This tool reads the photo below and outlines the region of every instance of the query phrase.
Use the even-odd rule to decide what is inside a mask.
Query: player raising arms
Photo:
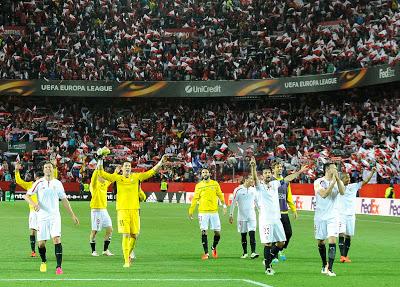
[[[338,236],[339,228],[337,206],[337,199],[339,193],[343,195],[345,190],[343,183],[339,178],[336,165],[333,163],[326,163],[324,166],[324,176],[315,180],[314,185],[316,200],[314,219],[314,224],[315,238],[317,239],[318,247],[322,263],[322,269],[321,273],[330,276],[337,276],[333,271],[333,267],[336,251],[336,239]],[[325,240],[328,239],[329,247],[328,257],[329,261],[327,265],[326,252]]]
[[[203,261],[209,259],[207,231],[209,227],[214,231],[214,238],[212,246],[212,254],[213,258],[218,258],[217,250],[216,248],[219,242],[221,234],[221,226],[218,211],[218,198],[223,205],[224,210],[224,214],[226,214],[226,207],[223,195],[219,183],[210,179],[210,171],[206,168],[201,169],[201,176],[202,180],[196,184],[194,194],[189,211],[189,218],[193,221],[193,214],[198,202],[199,202],[198,212],[198,216],[201,232],[201,236],[204,253],[202,256]]]
[[[348,256],[348,252],[350,247],[351,237],[354,236],[355,228],[355,212],[356,198],[358,190],[363,186],[369,182],[376,171],[376,168],[374,167],[371,172],[368,176],[364,181],[350,184],[350,177],[348,173],[344,173],[342,176],[342,180],[345,187],[345,191],[343,195],[340,195],[338,199],[339,201],[339,247],[341,255],[340,262],[344,263],[345,262],[350,263],[351,261]]]
[[[263,170],[263,182],[258,181],[255,158],[252,156],[250,163],[252,176],[257,190],[257,194],[255,198],[256,206],[259,210],[259,231],[261,242],[264,246],[264,264],[266,269],[265,273],[268,275],[274,275],[275,271],[272,269],[271,262],[278,252],[282,250],[286,240],[284,229],[281,220],[281,216],[279,200],[279,192],[278,190],[281,185],[281,182],[277,180],[273,180],[271,169],[267,168]],[[306,170],[308,166],[303,166],[300,171],[294,173],[288,176],[283,179],[284,182],[289,182],[296,178],[302,172]]]
[[[116,203],[118,227],[118,232],[122,234],[122,247],[124,259],[124,268],[128,268],[131,266],[130,255],[134,248],[136,240],[140,231],[140,211],[139,198],[140,182],[145,180],[155,175],[161,167],[167,160],[167,156],[165,154],[158,163],[151,169],[145,172],[139,173],[132,173],[132,168],[131,163],[127,161],[123,163],[122,167],[121,166],[117,167],[116,171],[112,174],[106,172],[102,169],[99,170],[99,176],[110,182],[117,182],[117,196]],[[117,174],[122,170],[122,175]]]
[[[291,236],[292,238],[292,229],[288,213],[289,207],[292,212],[295,219],[297,219],[298,215],[297,212],[296,207],[293,202],[291,188],[290,184],[284,181],[282,176],[283,166],[281,162],[274,162],[272,165],[273,176],[275,180],[280,180],[281,184],[278,190],[279,194],[279,198],[281,214],[281,221],[284,228],[286,239],[285,246],[284,244],[283,249],[287,249]],[[286,256],[282,249],[279,253],[279,257],[282,261],[286,261]],[[277,254],[276,257],[274,260],[277,260]]]
[[[40,268],[40,272],[46,272],[47,268],[46,249],[45,245],[47,240],[52,239],[55,246],[55,254],[57,263],[56,268],[56,274],[59,275],[64,273],[61,267],[62,261],[61,227],[61,218],[59,208],[59,200],[61,199],[62,203],[72,218],[75,224],[79,224],[79,220],[75,215],[67,199],[62,183],[58,180],[53,178],[54,168],[52,162],[44,162],[43,169],[44,177],[38,180],[33,184],[32,188],[28,190],[24,198],[30,205],[32,205],[37,213],[37,232],[38,248],[42,261]],[[37,194],[38,203],[34,202],[31,197],[33,194]]]
[[[250,258],[253,259],[257,258],[260,255],[256,253],[256,242],[255,238],[256,224],[255,200],[256,192],[253,179],[251,175],[244,178],[244,182],[236,188],[233,193],[233,199],[230,207],[230,211],[229,222],[232,224],[234,220],[233,219],[234,210],[237,202],[238,207],[237,224],[237,229],[241,236],[241,240],[243,251],[241,258],[244,259],[248,257],[247,248],[247,233],[249,233],[250,244],[251,248],[251,253]]]
[[[102,157],[110,153],[110,150],[105,147],[99,149],[97,153],[99,157],[96,168],[92,175],[90,184],[91,200],[90,204],[91,212],[91,224],[90,243],[92,251],[92,256],[99,256],[96,250],[96,234],[104,228],[106,229],[104,240],[104,246],[102,254],[107,256],[111,256],[113,255],[108,248],[110,243],[113,229],[112,228],[112,223],[111,219],[107,210],[107,192],[109,185],[110,187],[111,182],[106,180],[99,175],[99,171],[103,168],[103,161]]]
[[[29,204],[29,221],[30,237],[31,253],[31,257],[36,257],[36,250],[35,246],[36,244],[37,222],[37,212],[34,210],[34,206]],[[25,190],[29,190],[33,185],[34,181],[30,181],[28,182],[23,180],[20,175],[20,171],[22,168],[21,164],[18,162],[16,162],[15,167],[15,178],[16,182],[19,186]],[[33,202],[37,203],[37,194],[32,194],[31,198]],[[57,178],[58,174],[57,168],[54,168],[54,175],[53,173],[54,178]],[[36,179],[39,179],[39,176],[36,176]],[[55,160],[53,163],[55,167]]]

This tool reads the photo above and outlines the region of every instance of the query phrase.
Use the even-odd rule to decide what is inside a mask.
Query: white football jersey
[[[348,184],[345,188],[345,192],[344,195],[339,194],[338,198],[338,202],[339,212],[342,215],[354,215],[356,211],[356,198],[357,192],[362,186],[362,181],[357,183]]]
[[[246,188],[243,184],[234,189],[233,198],[230,210],[230,215],[233,216],[234,210],[237,202],[238,208],[238,213],[237,220],[240,221],[256,220],[255,204],[256,188],[252,187]]]
[[[60,215],[59,208],[59,200],[67,197],[66,196],[62,183],[59,180],[55,179],[48,181],[44,178],[41,178],[33,184],[32,188],[27,191],[27,195],[37,194],[39,207],[40,207],[39,211],[37,212],[38,220],[44,220]]]
[[[256,186],[257,193],[255,199],[256,205],[259,210],[259,221],[265,224],[272,224],[280,221],[281,215],[279,201],[279,196],[278,189],[280,186],[280,181],[274,180],[268,183],[260,182]]]
[[[315,219],[322,220],[328,220],[333,218],[337,218],[338,214],[337,197],[338,199],[338,188],[336,182],[333,188],[331,193],[325,198],[324,198],[319,194],[319,190],[323,189],[327,189],[330,185],[332,181],[329,181],[324,177],[317,179],[314,183],[314,188],[316,200],[315,211],[315,216],[314,214]]]

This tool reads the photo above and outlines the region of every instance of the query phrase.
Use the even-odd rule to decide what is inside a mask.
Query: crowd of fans
[[[0,170],[0,180],[9,180],[12,173],[12,162],[19,160],[23,163],[26,176],[33,177],[33,172],[44,159],[56,159],[61,181],[74,181],[88,178],[96,165],[96,149],[107,145],[113,153],[105,160],[111,170],[125,159],[132,161],[135,168],[148,169],[165,153],[170,154],[170,162],[161,175],[172,181],[196,181],[199,168],[205,165],[209,167],[218,180],[231,181],[233,174],[246,174],[249,170],[249,157],[254,155],[262,167],[270,164],[271,160],[284,160],[286,172],[298,169],[303,163],[310,166],[309,172],[301,177],[300,182],[311,182],[321,170],[323,162],[332,161],[340,163],[342,170],[351,173],[354,178],[358,178],[375,166],[378,171],[377,182],[397,181],[400,173],[400,100],[398,84],[390,88],[361,89],[357,91],[339,92],[323,95],[308,95],[287,100],[275,100],[197,99],[184,100],[158,99],[113,99],[112,105],[107,99],[63,98],[63,104],[58,104],[58,98],[31,98],[9,97],[0,99],[0,146],[9,147],[9,152],[0,152],[3,164]],[[31,151],[20,153],[12,151],[20,144]]]
[[[398,45],[400,21],[397,1],[341,0],[223,0],[214,1],[192,0],[183,1],[127,0],[57,0],[16,1],[4,0],[0,5],[0,78],[19,79],[128,80],[200,80],[259,79],[310,74],[329,73],[384,63],[395,64],[400,60]]]

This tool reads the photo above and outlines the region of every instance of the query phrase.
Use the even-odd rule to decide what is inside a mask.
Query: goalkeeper
[[[113,255],[109,249],[112,233],[112,223],[111,219],[107,210],[107,192],[111,182],[104,179],[103,177],[99,176],[99,172],[103,167],[103,157],[107,156],[111,151],[106,147],[102,147],[97,152],[98,158],[97,166],[95,170],[92,175],[89,190],[90,188],[91,196],[90,206],[91,210],[91,231],[89,239],[91,248],[91,256],[99,256],[96,250],[96,236],[98,232],[105,228],[106,231],[104,239],[104,243],[102,255],[109,256]]]
[[[118,227],[118,233],[122,233],[122,247],[124,259],[124,268],[129,268],[131,265],[131,259],[130,255],[133,250],[140,231],[140,209],[139,200],[141,196],[140,187],[140,182],[145,180],[155,175],[161,167],[167,160],[167,158],[165,154],[160,161],[151,169],[145,172],[139,173],[132,173],[131,163],[128,161],[123,162],[122,167],[118,166],[113,174],[107,173],[100,167],[99,176],[110,182],[117,182],[117,196],[116,203]],[[122,169],[122,175],[118,174]]]

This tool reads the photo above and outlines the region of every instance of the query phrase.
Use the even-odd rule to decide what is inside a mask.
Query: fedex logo
[[[316,202],[316,200],[314,196],[313,196],[311,200],[311,205],[310,209],[313,210],[315,210]]]
[[[390,206],[389,215],[400,216],[400,205],[395,205],[394,200],[391,200],[390,202]]]
[[[294,203],[295,203],[296,209],[298,209],[302,210],[303,208],[303,201],[299,198],[301,197],[297,196]]]
[[[361,213],[370,214],[379,214],[379,205],[377,204],[375,199],[371,199],[369,204],[368,201],[370,201],[366,199],[362,199],[361,206]]]

